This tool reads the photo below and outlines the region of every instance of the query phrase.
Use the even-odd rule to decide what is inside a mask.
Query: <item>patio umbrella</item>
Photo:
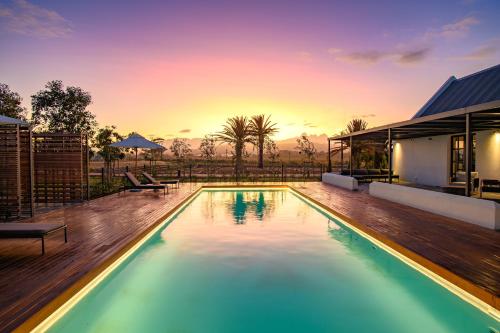
[[[137,169],[137,152],[138,148],[147,149],[163,149],[165,148],[161,145],[152,141],[148,140],[142,136],[138,134],[131,134],[128,138],[121,141],[110,144],[110,147],[125,148],[133,148],[135,151],[135,172]]]

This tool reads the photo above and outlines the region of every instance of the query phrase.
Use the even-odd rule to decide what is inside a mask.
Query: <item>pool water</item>
[[[176,333],[277,332],[399,332],[462,332],[487,333],[499,329],[498,322],[448,291],[324,213],[290,191],[284,190],[204,190],[157,233],[75,306],[51,328],[50,332],[171,332]]]

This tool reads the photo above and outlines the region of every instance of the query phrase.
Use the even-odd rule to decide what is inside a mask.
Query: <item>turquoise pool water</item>
[[[205,332],[209,333],[240,332],[368,332],[372,333],[409,332],[460,332],[489,333],[491,329],[499,329],[498,322],[452,294],[426,277],[374,245],[331,217],[321,212],[291,192],[284,190],[241,191],[235,190],[204,191],[93,290],[52,327],[50,332],[167,332],[180,333]]]

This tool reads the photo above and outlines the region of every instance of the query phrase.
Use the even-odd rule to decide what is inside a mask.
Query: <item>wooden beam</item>
[[[29,148],[29,159],[30,157],[29,166],[29,180],[30,210],[31,216],[32,218],[35,214],[34,199],[34,168],[33,147],[33,133],[31,127],[29,130],[29,140],[28,144]]]

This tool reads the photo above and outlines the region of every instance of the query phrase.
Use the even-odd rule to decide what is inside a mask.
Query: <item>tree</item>
[[[31,96],[32,100],[32,120],[33,124],[43,130],[59,132],[78,133],[85,133],[92,137],[95,132],[96,123],[95,116],[86,108],[91,104],[92,99],[90,94],[79,87],[74,87],[68,86],[65,90],[61,81],[55,80],[47,83],[44,90],[40,90],[39,92]]]
[[[346,128],[346,132],[349,133],[353,133],[359,131],[365,130],[368,126],[368,124],[365,120],[361,119],[353,119],[347,124]]]
[[[249,122],[247,117],[241,116],[237,116],[232,118],[228,118],[222,130],[216,134],[216,139],[223,142],[228,143],[234,150],[235,168],[235,172],[237,179],[239,179],[243,166],[243,157],[246,143],[252,143],[251,128],[250,122]]]
[[[23,120],[26,120],[26,115],[27,111],[25,107],[21,106],[22,99],[20,95],[16,92],[11,91],[7,84],[0,83],[0,114],[8,117],[15,118]]]
[[[207,176],[208,178],[209,176],[210,171],[209,167],[209,163],[212,161],[216,154],[216,141],[213,135],[205,135],[203,139],[201,141],[199,148],[201,157],[206,160]]]
[[[257,115],[252,117],[250,122],[250,126],[251,134],[254,136],[256,145],[258,150],[258,167],[263,169],[263,164],[264,148],[265,140],[278,131],[276,124],[271,123],[270,116],[266,116],[262,114],[263,115]]]
[[[105,126],[105,127],[98,129],[97,133],[93,141],[93,146],[98,149],[97,154],[101,156],[105,163],[105,167],[108,183],[111,177],[111,165],[113,161],[120,159],[124,157],[124,155],[119,148],[113,147],[108,146],[115,142],[123,139],[121,135],[120,135],[115,131],[116,127],[114,126]]]
[[[274,162],[279,159],[280,155],[280,152],[278,147],[275,142],[275,141],[270,138],[266,138],[265,142],[264,143],[265,148],[265,152],[269,159],[273,162]]]
[[[184,160],[186,156],[187,156],[192,152],[190,144],[186,142],[186,139],[175,138],[172,142],[171,147],[170,145],[170,150],[179,161],[180,161]]]
[[[316,153],[316,149],[314,145],[308,138],[306,134],[302,134],[298,139],[297,137],[297,144],[296,149],[298,149],[300,153],[304,155],[310,163],[313,161]]]
[[[350,143],[348,141],[347,146],[352,150],[353,164],[354,168],[359,168],[361,163],[361,159],[366,159],[366,153],[364,157],[362,154],[367,148],[364,142],[359,141],[352,147],[350,147]],[[368,124],[365,120],[361,119],[352,119],[346,126],[346,128],[342,134],[346,134],[361,131],[367,129]]]

